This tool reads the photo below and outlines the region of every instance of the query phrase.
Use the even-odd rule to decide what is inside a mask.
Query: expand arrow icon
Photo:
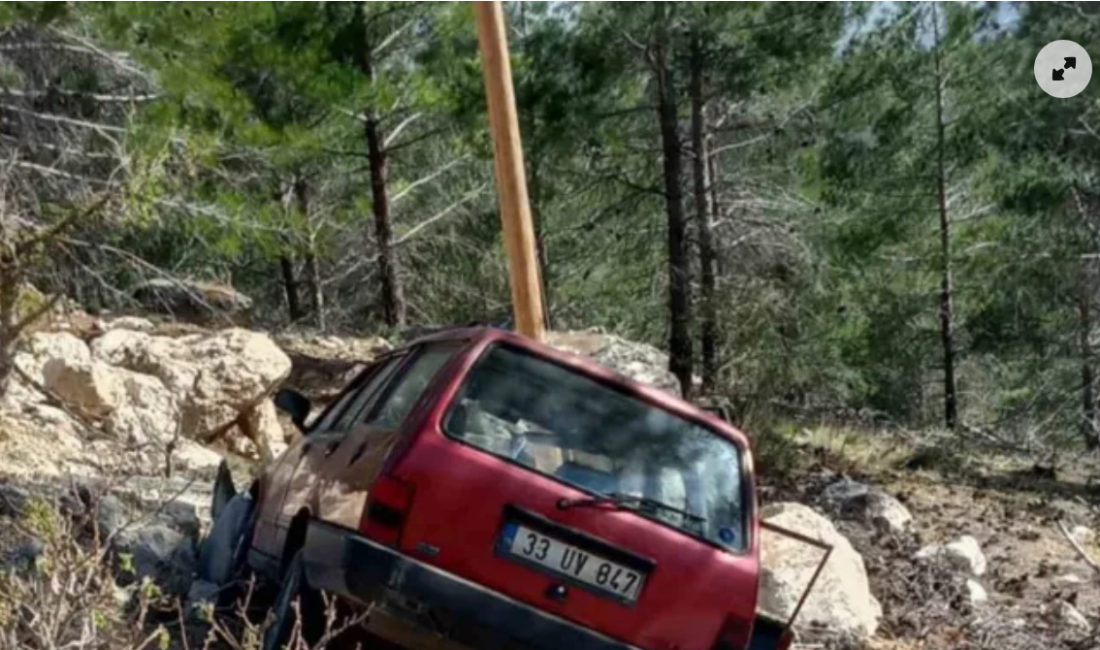
[[[1052,81],[1059,81],[1064,80],[1064,69],[1054,69],[1052,72]]]
[[[1076,69],[1076,57],[1064,57],[1065,64],[1063,68],[1070,69]]]

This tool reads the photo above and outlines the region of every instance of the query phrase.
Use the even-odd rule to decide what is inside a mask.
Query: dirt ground
[[[1100,487],[1091,485],[1091,477],[1100,477],[1100,461],[1084,458],[1059,466],[1053,478],[1030,458],[973,450],[934,454],[888,437],[813,432],[796,441],[796,467],[777,480],[761,475],[762,501],[795,500],[815,504],[825,486],[843,476],[880,487],[903,502],[914,516],[913,532],[903,538],[884,536],[857,522],[839,521],[837,526],[864,556],[873,591],[882,603],[885,616],[873,646],[876,650],[977,648],[993,650],[1080,649],[1100,648],[1100,635],[1071,622],[1064,613],[1067,604],[1083,614],[1094,629],[1100,621],[1100,572],[1075,550],[1057,524],[1061,521],[1069,531],[1079,525],[1100,531]],[[965,578],[949,567],[914,561],[914,555],[923,545],[954,540],[962,535],[971,535],[980,543],[989,563],[987,573],[975,579],[988,592],[988,602],[971,606]],[[1100,561],[1100,543],[1087,540],[1082,549]]]

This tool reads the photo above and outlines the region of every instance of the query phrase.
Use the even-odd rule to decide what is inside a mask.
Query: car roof
[[[420,337],[401,346],[401,350],[428,343],[449,341],[492,342],[505,343],[533,353],[537,356],[546,358],[658,406],[679,416],[704,424],[709,428],[732,439],[745,449],[749,448],[748,437],[738,429],[709,411],[671,393],[634,380],[589,358],[568,352],[534,340],[511,331],[487,326],[462,326],[442,330]]]

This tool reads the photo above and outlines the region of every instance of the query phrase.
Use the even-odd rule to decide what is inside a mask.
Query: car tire
[[[201,545],[199,551],[197,574],[198,578],[218,586],[221,590],[220,595],[228,593],[231,584],[237,581],[246,565],[255,505],[252,499],[246,493],[233,497],[225,506]]]
[[[309,587],[306,581],[301,551],[297,551],[291,559],[284,574],[279,591],[271,610],[274,620],[265,628],[261,650],[280,650],[290,641],[300,613],[302,638],[310,647],[322,637],[325,614],[323,601],[319,592]],[[296,599],[298,603],[298,608],[293,607]]]

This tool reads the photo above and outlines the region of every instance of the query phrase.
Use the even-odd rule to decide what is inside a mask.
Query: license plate
[[[519,524],[510,523],[505,527],[502,547],[509,555],[544,568],[552,572],[629,602],[635,602],[645,579],[642,573]]]

